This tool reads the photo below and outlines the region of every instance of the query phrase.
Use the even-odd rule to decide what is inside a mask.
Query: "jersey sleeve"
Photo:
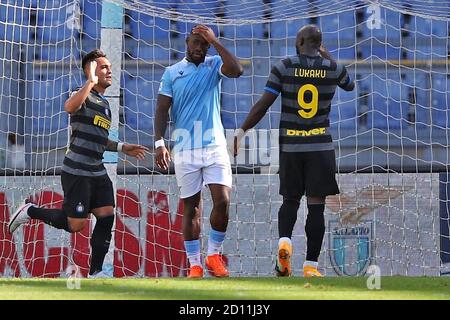
[[[170,75],[170,71],[169,68],[166,68],[166,69],[161,79],[161,80],[158,92],[159,94],[164,95],[170,97],[172,97],[172,83]]]
[[[338,67],[341,71],[338,76],[337,80],[337,84],[340,88],[345,89],[349,86],[351,82],[350,77],[345,67],[345,66],[342,65]]]
[[[217,71],[221,77],[228,78],[227,76],[222,73],[223,60],[222,59],[219,55],[216,55],[214,58],[214,60],[215,64],[214,64]]]
[[[70,92],[69,97],[73,97],[77,92],[81,90],[81,87],[78,87],[74,89]],[[83,108],[84,104],[83,102],[78,108],[78,109],[73,112],[73,113],[77,112],[81,109]]]
[[[281,94],[282,82],[282,74],[280,70],[280,63],[278,63],[273,66],[271,71],[267,82],[265,88],[264,86],[264,91],[277,95]]]

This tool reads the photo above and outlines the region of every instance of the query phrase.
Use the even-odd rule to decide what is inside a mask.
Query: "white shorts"
[[[177,183],[180,188],[180,198],[186,198],[192,196],[201,191],[204,185],[215,184],[223,185],[231,188],[232,184],[232,178],[230,161],[226,146],[209,146],[211,147],[199,148],[177,152],[173,157]]]

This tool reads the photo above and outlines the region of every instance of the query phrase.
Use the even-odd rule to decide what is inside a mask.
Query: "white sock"
[[[201,257],[200,253],[190,256],[188,256],[188,259],[191,267],[194,266],[201,266]]]
[[[210,241],[208,243],[208,248],[207,255],[210,256],[216,254],[218,254],[221,250],[222,245],[221,243],[217,243]]]
[[[310,266],[316,268],[316,270],[318,266],[318,262],[314,261],[310,261],[306,260],[305,261],[303,265],[303,269],[306,266]]]
[[[279,245],[283,242],[288,242],[288,244],[292,246],[292,243],[290,238],[286,237],[283,237],[279,239],[278,245],[281,246]]]
[[[208,246],[207,255],[209,256],[217,254],[221,253],[220,252],[225,238],[226,232],[222,232],[212,229],[211,229],[208,242]]]

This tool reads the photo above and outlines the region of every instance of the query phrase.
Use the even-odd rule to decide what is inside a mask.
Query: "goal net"
[[[228,139],[241,124],[263,91],[272,64],[289,55],[295,55],[295,36],[301,25],[316,23],[323,32],[323,42],[335,59],[346,65],[357,86],[351,93],[337,89],[332,102],[330,121],[335,146],[340,196],[328,197],[325,211],[326,231],[318,268],[326,275],[364,275],[370,265],[379,266],[382,275],[440,275],[450,272],[448,143],[449,139],[449,2],[445,0],[420,1],[228,0],[111,1],[77,0],[0,0],[0,7],[0,245],[0,275],[20,277],[63,277],[69,267],[76,267],[85,276],[89,267],[89,239],[94,222],[80,233],[68,234],[33,220],[10,236],[7,230],[9,217],[24,199],[32,199],[40,205],[61,208],[63,196],[59,177],[68,139],[69,118],[62,106],[72,90],[85,82],[80,66],[83,55],[95,48],[104,48],[113,65],[114,84],[106,93],[113,105],[114,131],[121,141],[149,146],[152,150],[145,161],[137,161],[120,153],[118,159],[107,155],[108,168],[117,189],[117,204],[113,247],[107,260],[114,268],[114,276],[185,276],[187,269],[181,226],[182,205],[172,166],[168,174],[158,170],[153,163],[154,121],[157,93],[164,68],[185,57],[185,38],[194,25],[201,23],[211,26],[221,42],[239,58],[245,70],[242,77],[222,80],[221,117]],[[261,122],[247,134],[239,156],[232,160],[233,180],[229,225],[222,253],[232,276],[272,276],[278,240],[277,215],[282,200],[278,193],[278,128],[280,117],[279,98]],[[293,274],[299,276],[306,256],[305,220],[307,212],[303,198],[292,240],[294,245]],[[202,253],[206,250],[211,204],[209,191],[205,188],[202,221]],[[170,124],[165,135],[169,140],[172,132]],[[212,47],[208,53],[217,54]]]

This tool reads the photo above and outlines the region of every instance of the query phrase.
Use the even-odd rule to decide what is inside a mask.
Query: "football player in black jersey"
[[[89,274],[96,277],[105,276],[102,272],[102,268],[105,256],[109,249],[112,228],[114,223],[114,209],[115,203],[112,182],[108,176],[102,160],[104,151],[122,152],[143,161],[148,148],[140,145],[123,143],[108,139],[111,122],[111,113],[108,102],[103,95],[112,82],[112,75],[111,64],[104,53],[97,49],[88,53],[82,60],[82,67],[87,79],[86,83],[78,90],[74,91],[65,103],[64,108],[70,115],[71,132],[70,143],[62,166],[61,181],[64,194],[64,201],[61,209],[38,208],[34,203],[27,203],[19,207],[11,217],[8,227],[10,233],[14,232],[20,225],[28,222],[32,219],[37,219],[58,229],[62,229],[72,233],[80,231],[89,223],[88,217],[91,212],[96,218],[96,223],[90,241],[92,249]]]
[[[326,196],[338,194],[339,190],[335,177],[336,168],[334,148],[330,131],[329,114],[332,100],[337,86],[347,91],[354,90],[354,83],[350,78],[344,66],[336,63],[322,44],[322,33],[316,25],[308,25],[301,28],[297,34],[296,41],[297,55],[285,58],[273,66],[263,94],[250,111],[241,128],[237,130],[231,150],[236,157],[240,143],[246,131],[254,127],[264,116],[279,94],[281,93],[282,101],[279,137],[280,159],[279,175],[280,181],[280,193],[283,197],[283,203],[278,213],[279,243],[276,266],[277,276],[288,276],[292,273],[291,268],[292,246],[291,239],[301,198],[306,194],[308,211],[305,228],[307,240],[307,253],[303,268],[304,277],[322,276],[317,267],[325,230],[324,212]]]

